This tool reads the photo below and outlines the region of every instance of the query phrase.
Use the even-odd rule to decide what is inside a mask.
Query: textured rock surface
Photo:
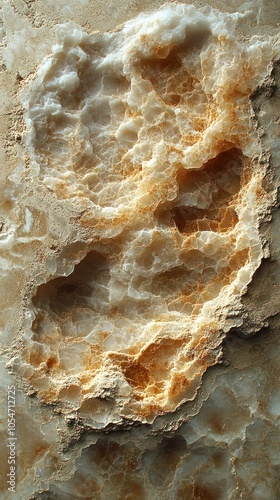
[[[60,12],[46,10],[46,2],[3,2],[2,95],[4,148],[2,177],[1,228],[1,370],[3,409],[6,403],[7,386],[17,384],[17,498],[60,498],[277,499],[279,495],[279,378],[278,356],[279,268],[277,195],[279,155],[279,49],[277,43],[277,7],[271,3],[269,19],[265,2],[224,7],[217,2],[206,5],[169,4],[147,14],[147,4],[124,4],[114,11],[110,23],[96,2],[82,7],[61,2]],[[7,499],[7,414],[4,408],[1,421],[3,468],[0,493]],[[128,21],[114,31],[105,31],[124,21]]]

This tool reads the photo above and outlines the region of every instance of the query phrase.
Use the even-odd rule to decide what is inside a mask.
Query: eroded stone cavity
[[[257,159],[260,149],[250,121],[249,96],[264,72],[271,53],[269,45],[257,41],[249,47],[238,41],[233,30],[237,15],[222,14],[213,9],[197,10],[191,6],[174,4],[164,6],[156,13],[142,15],[124,25],[119,31],[89,35],[71,23],[57,27],[58,40],[51,56],[45,60],[34,79],[21,94],[26,111],[27,136],[26,142],[33,182],[39,187],[45,185],[58,199],[70,202],[81,214],[73,224],[91,234],[87,250],[69,251],[67,257],[57,255],[53,268],[61,270],[49,274],[34,293],[31,302],[32,316],[25,319],[24,348],[15,363],[15,369],[28,380],[44,401],[57,403],[64,412],[77,412],[91,427],[101,427],[127,419],[150,421],[158,414],[174,410],[183,402],[194,398],[204,371],[218,360],[220,343],[224,333],[242,320],[226,318],[240,298],[262,258],[262,247],[258,229],[259,215],[265,211],[268,201],[262,183],[266,166]],[[32,209],[27,222],[32,224]]]

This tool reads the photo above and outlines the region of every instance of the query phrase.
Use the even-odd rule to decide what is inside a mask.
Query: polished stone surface
[[[67,1],[59,13],[43,11],[45,2],[3,2],[4,23],[2,89],[5,134],[1,211],[2,360],[1,365],[3,407],[8,385],[17,386],[16,428],[17,434],[17,498],[184,499],[278,499],[279,453],[278,315],[279,308],[278,215],[273,208],[276,202],[279,120],[279,64],[270,62],[279,56],[273,17],[267,21],[265,5],[259,2],[257,17],[248,3],[225,8],[217,2],[204,6],[171,3],[147,13],[146,3],[119,7],[109,23],[86,21],[93,7],[98,14],[98,4],[83,2],[84,15]],[[2,455],[6,456],[7,420],[4,412],[1,419]],[[5,463],[1,484],[3,498],[8,498]],[[112,32],[120,21],[128,21]]]

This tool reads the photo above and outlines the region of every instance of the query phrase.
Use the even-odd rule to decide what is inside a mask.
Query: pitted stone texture
[[[14,364],[17,373],[27,379],[45,402],[58,404],[67,412],[78,412],[88,425],[98,428],[126,419],[151,421],[158,415],[175,409],[185,401],[194,399],[204,371],[219,360],[219,346],[224,332],[240,323],[240,318],[227,319],[228,310],[234,308],[263,257],[258,228],[259,215],[268,207],[269,198],[262,185],[267,165],[259,163],[255,155],[260,151],[256,135],[250,123],[249,95],[264,70],[272,49],[268,44],[258,41],[249,46],[238,41],[234,32],[234,23],[239,17],[177,4],[163,6],[158,12],[140,16],[128,22],[117,32],[89,35],[73,24],[62,25],[57,28],[58,41],[51,56],[44,61],[34,79],[20,94],[26,110],[27,133],[25,142],[33,182],[51,191],[56,198],[75,207],[77,235],[87,230],[89,243],[75,247],[53,260],[54,271],[34,293],[25,323],[24,349]],[[25,212],[24,234],[32,233],[35,214],[29,206]]]

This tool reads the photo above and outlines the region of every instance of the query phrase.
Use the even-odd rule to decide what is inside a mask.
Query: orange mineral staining
[[[22,92],[21,97],[26,109],[27,136],[25,142],[34,184],[49,189],[63,205],[74,205],[77,215],[74,221],[67,219],[72,237],[49,247],[56,252],[47,257],[50,271],[34,292],[31,305],[32,314],[25,321],[24,347],[16,365],[17,369],[31,384],[43,400],[58,404],[64,413],[76,411],[93,429],[121,422],[123,418],[151,422],[158,414],[174,410],[185,401],[194,398],[205,370],[217,361],[221,338],[235,320],[227,320],[227,313],[240,298],[262,258],[262,248],[258,230],[258,218],[266,203],[266,194],[262,187],[264,168],[252,157],[259,153],[259,146],[250,122],[249,96],[265,68],[260,41],[248,48],[235,37],[233,16],[209,9],[206,13],[188,5],[168,4],[155,13],[140,16],[124,25],[119,31],[89,36],[77,27],[62,25],[57,28],[58,41],[51,56],[43,63],[34,79]],[[212,492],[194,485],[190,494],[212,499]],[[178,492],[177,498],[183,498],[188,486]],[[135,491],[141,492],[141,486],[135,484]]]

